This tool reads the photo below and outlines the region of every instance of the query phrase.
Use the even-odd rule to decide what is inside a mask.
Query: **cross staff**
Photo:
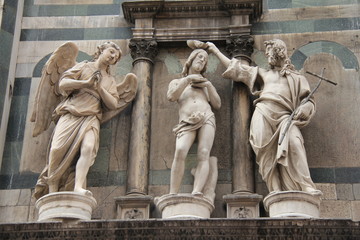
[[[323,80],[330,83],[334,85],[337,85],[337,83],[332,81],[328,79],[323,77],[323,74],[325,70],[325,68],[323,68],[320,76],[316,74],[315,74],[308,71],[305,72],[320,79],[317,85],[316,86],[310,93],[302,102],[292,113],[289,117],[285,128],[279,139],[278,144],[279,145],[281,145],[286,134],[290,126],[292,121],[295,114],[299,108],[301,106],[308,102],[320,85]]]

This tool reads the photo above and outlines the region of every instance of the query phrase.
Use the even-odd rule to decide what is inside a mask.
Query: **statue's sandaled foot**
[[[198,197],[203,197],[203,193],[201,192],[194,192],[194,190],[191,194]]]
[[[322,194],[322,192],[321,191],[316,189],[312,187],[305,187],[303,190],[303,191],[315,196],[321,196]]]
[[[76,192],[83,195],[91,197],[93,196],[92,192],[88,190],[81,188],[76,188],[75,187],[74,192]]]

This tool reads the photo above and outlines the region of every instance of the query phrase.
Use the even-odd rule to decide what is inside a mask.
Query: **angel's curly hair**
[[[93,57],[93,61],[97,60],[102,53],[106,48],[112,47],[119,51],[120,54],[119,55],[118,59],[116,59],[116,63],[117,62],[120,60],[122,53],[122,52],[119,46],[113,42],[109,41],[105,42],[104,43],[97,46],[97,50],[94,55]]]
[[[204,52],[207,54],[207,52],[205,50],[201,49],[196,49],[192,51],[192,52],[185,63],[182,73],[181,72],[182,77],[186,77],[188,75],[189,69],[192,64],[192,63],[195,58],[199,53]],[[201,72],[199,73],[203,74],[206,70],[207,64],[205,64],[205,65]]]

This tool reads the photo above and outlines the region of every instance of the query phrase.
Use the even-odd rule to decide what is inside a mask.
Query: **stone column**
[[[249,141],[249,131],[251,116],[251,105],[250,94],[247,86],[242,83],[237,82],[233,82],[233,100],[232,115],[233,151],[232,155],[233,163],[233,171],[232,178],[233,182],[232,189],[232,194],[224,196],[224,199],[227,204],[227,218],[248,218],[259,217],[259,203],[263,197],[254,193],[255,189],[254,185],[254,168],[253,153]],[[250,65],[251,61],[251,55],[253,51],[253,38],[249,35],[241,35],[239,36],[233,36],[227,39],[226,51],[231,58],[237,58],[245,65]]]
[[[150,146],[151,102],[151,88],[152,76],[153,60],[157,54],[158,50],[156,41],[152,39],[147,40],[143,39],[132,39],[129,44],[133,61],[133,73],[137,75],[138,79],[138,89],[136,97],[134,101],[131,120],[132,121],[131,128],[128,165],[127,174],[127,191],[126,196],[116,198],[118,213],[118,218],[144,219],[149,218],[149,207],[153,197],[147,195],[148,191],[149,152]]]

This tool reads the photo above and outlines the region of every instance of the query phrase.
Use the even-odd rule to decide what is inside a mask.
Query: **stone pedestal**
[[[126,195],[128,196],[118,197],[115,198],[117,210],[117,219],[149,219],[150,217],[150,206],[153,199],[153,197],[152,196],[144,195]]]
[[[223,196],[224,201],[226,202],[227,208],[227,218],[233,218],[237,219],[242,218],[258,218],[260,217],[259,210],[259,204],[261,201],[263,197],[261,195],[248,193],[243,193],[239,194],[230,194]]]
[[[66,222],[82,220],[91,220],[92,211],[97,205],[96,199],[90,196],[86,196],[75,192],[57,192],[48,194],[42,197],[36,201],[35,205],[39,212],[38,221],[59,221]]]
[[[290,217],[313,218],[319,218],[319,209],[321,201],[321,194],[313,195],[309,193],[300,191],[285,191],[269,194],[264,200],[264,204],[265,208],[269,213],[269,217]]]
[[[162,219],[175,219],[202,218],[210,218],[210,215],[214,209],[213,203],[208,199],[203,197],[190,194],[167,194],[155,199],[155,203],[159,209],[162,213]]]

